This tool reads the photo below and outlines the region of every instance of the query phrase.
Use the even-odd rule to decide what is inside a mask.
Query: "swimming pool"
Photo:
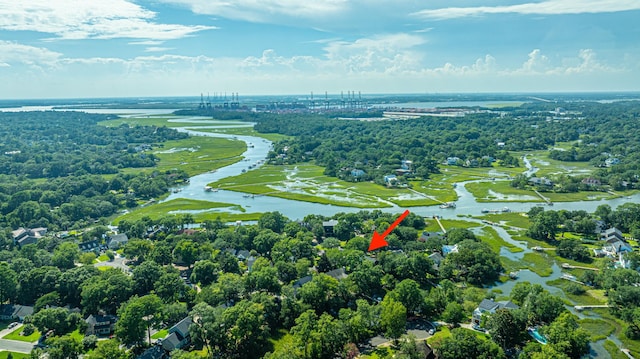
[[[536,328],[529,328],[528,331],[529,335],[535,339],[535,340],[544,345],[548,344],[547,343],[547,339],[541,334],[540,334]]]

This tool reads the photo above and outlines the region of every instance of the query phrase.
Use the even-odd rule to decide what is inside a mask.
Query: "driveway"
[[[116,254],[116,255],[113,261],[107,261],[96,263],[93,265],[96,267],[102,267],[106,266],[109,267],[118,268],[122,270],[126,273],[131,273],[131,271],[129,267],[124,263],[126,259],[126,258]]]
[[[5,351],[10,351],[22,353],[30,353],[34,346],[34,343],[13,340],[1,339],[0,340],[0,351],[7,350]],[[0,331],[0,338],[1,338],[22,326],[22,324],[10,329],[8,328]]]

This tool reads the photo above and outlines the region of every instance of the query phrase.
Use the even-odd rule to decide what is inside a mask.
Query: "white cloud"
[[[45,48],[35,47],[7,41],[0,40],[0,63],[4,63],[5,65],[16,64],[20,64],[35,65],[39,66],[44,65],[55,65],[58,60],[62,57],[62,54],[51,51]]]
[[[523,64],[522,69],[525,72],[543,72],[549,69],[550,63],[548,57],[542,54],[540,49],[535,49],[528,54],[528,60]]]
[[[164,47],[150,46],[152,47],[148,47],[143,51],[148,52],[162,52],[171,50],[174,48]]]
[[[540,2],[501,6],[454,7],[435,9],[429,9],[416,12],[413,14],[421,17],[433,19],[446,19],[493,14],[515,13],[522,14],[551,15],[564,14],[605,13],[618,12],[636,10],[640,10],[640,1],[634,0],[547,0]]]
[[[274,16],[283,16],[295,18],[311,18],[326,17],[337,14],[345,10],[349,5],[349,0],[311,0],[307,1],[293,0],[236,0],[232,1],[224,0],[160,0],[164,2],[182,5],[190,9],[195,13],[220,16],[228,18],[235,19],[258,22],[272,22]]]
[[[0,29],[15,31],[33,31],[52,34],[63,39],[80,39],[95,38],[99,39],[128,38],[165,40],[181,38],[203,30],[213,29],[215,27],[198,25],[162,24],[155,21],[156,14],[128,0],[32,0],[26,1],[0,0]]]

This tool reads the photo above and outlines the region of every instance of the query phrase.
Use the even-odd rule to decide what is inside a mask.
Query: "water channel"
[[[221,190],[208,192],[204,189],[208,184],[258,168],[264,163],[272,146],[272,142],[259,137],[198,131],[205,130],[245,127],[254,126],[250,123],[224,125],[219,122],[200,117],[192,117],[174,120],[181,123],[192,123],[193,126],[178,127],[176,130],[198,136],[216,137],[244,141],[247,145],[247,150],[242,154],[243,160],[214,171],[191,177],[189,184],[182,187],[180,191],[169,195],[164,201],[181,198],[229,203],[242,206],[249,212],[259,212],[278,211],[292,220],[300,219],[309,214],[331,216],[340,212],[357,212],[363,210],[379,210],[390,213],[399,213],[405,209],[395,206],[384,208],[359,208],[321,204],[280,198],[269,196],[249,196],[244,193],[220,189]],[[412,212],[425,217],[439,216],[443,218],[455,218],[466,215],[480,215],[482,207],[497,210],[507,207],[513,212],[526,212],[540,203],[504,202],[479,203],[473,195],[466,189],[465,184],[474,181],[456,183],[455,191],[458,197],[455,208],[440,209],[440,205],[409,207]],[[562,276],[561,268],[554,263],[550,277],[541,277],[530,270],[520,270],[517,279],[497,284],[492,289],[498,289],[507,297],[517,281],[526,281],[539,284],[552,293],[563,296],[563,292],[559,288],[547,285],[546,281],[557,279]],[[632,196],[604,200],[565,202],[555,202],[553,210],[585,210],[592,213],[600,204],[607,204],[614,208],[628,202],[640,203],[640,193]],[[524,254],[532,251],[525,243],[514,240],[503,227],[493,226],[503,240],[524,250],[515,254],[502,247],[500,255],[516,261],[522,259]],[[143,115],[166,114],[172,110],[145,110],[83,109],[82,111],[97,113],[116,113],[123,117],[133,117]],[[609,357],[602,340],[591,344],[591,357]],[[536,170],[525,157],[524,162],[527,169],[525,173],[533,174]],[[569,307],[572,312],[582,318],[586,317],[599,318],[593,314],[589,315],[577,312]],[[496,171],[494,180],[507,180],[503,175]],[[620,347],[622,343],[612,335],[606,338],[612,340]],[[487,225],[478,219],[464,218],[465,220]],[[46,108],[29,110],[50,110],[50,106]],[[222,211],[230,211],[227,207]]]
[[[240,205],[251,212],[278,211],[290,219],[301,219],[308,214],[317,214],[328,216],[341,212],[353,212],[376,209],[392,213],[398,213],[403,209],[396,206],[385,208],[372,208],[368,209],[321,204],[266,196],[248,196],[244,193],[220,189],[216,192],[207,192],[203,190],[207,184],[254,169],[248,169],[249,164],[258,163],[254,168],[258,168],[266,157],[272,146],[271,142],[259,137],[197,131],[206,128],[223,128],[220,126],[202,126],[207,122],[196,118],[189,120],[198,125],[178,128],[176,130],[194,135],[232,139],[244,141],[248,147],[242,155],[246,160],[218,169],[214,172],[206,173],[192,177],[189,184],[182,188],[181,192],[173,193],[165,200],[181,198],[229,203]],[[537,203],[505,202],[479,203],[467,189],[464,184],[475,181],[459,182],[455,188],[458,197],[455,208],[442,209],[439,205],[429,206],[409,207],[412,212],[426,217],[439,216],[443,218],[456,218],[460,215],[480,215],[480,208],[489,207],[497,209],[507,207],[516,212],[527,212]],[[555,263],[551,266],[552,272],[549,277],[542,277],[527,269],[518,271],[518,279],[497,284],[491,289],[498,289],[503,295],[508,296],[517,281],[526,281],[542,285],[547,290],[555,295],[564,296],[561,289],[546,284],[547,281],[558,279],[562,276],[561,268]],[[640,193],[630,197],[591,201],[559,202],[555,203],[553,210],[584,210],[592,212],[601,204],[607,204],[614,208],[625,203],[640,201]],[[503,240],[524,250],[513,254],[505,248],[501,250],[500,255],[516,261],[521,260],[525,254],[532,251],[525,242],[515,241],[503,227],[493,226]],[[591,343],[591,357],[610,357],[603,345],[604,340]],[[573,307],[567,307],[581,318],[589,317],[596,318],[600,316],[575,311]],[[536,170],[525,157],[526,173],[533,174]],[[613,341],[621,348],[622,343],[612,335],[607,338]],[[487,225],[478,219],[465,218],[465,220]],[[496,180],[507,180],[500,177],[496,172]],[[236,127],[236,125],[229,125],[224,128]],[[182,118],[179,122],[186,122]],[[248,125],[238,125],[244,127]]]

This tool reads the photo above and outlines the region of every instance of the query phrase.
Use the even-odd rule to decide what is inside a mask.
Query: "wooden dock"
[[[552,206],[553,204],[553,202],[548,198],[542,195],[539,191],[534,189],[533,191],[544,201],[545,201],[547,205]]]

